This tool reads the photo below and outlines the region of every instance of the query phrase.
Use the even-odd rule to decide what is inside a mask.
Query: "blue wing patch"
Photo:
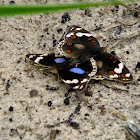
[[[65,62],[65,59],[63,58],[57,58],[53,60],[57,63],[61,63]]]
[[[69,71],[75,73],[80,74],[84,74],[86,72],[80,68],[75,67],[75,68],[70,69]]]

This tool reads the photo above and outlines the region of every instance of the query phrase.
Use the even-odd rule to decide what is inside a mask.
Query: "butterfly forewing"
[[[86,52],[90,52],[90,50],[94,50],[95,53],[96,49],[98,51],[100,51],[100,45],[97,39],[89,32],[79,26],[73,25],[69,27],[68,26],[66,33],[61,40],[58,46],[58,49],[61,55],[63,55],[67,57],[73,57],[73,58],[81,56],[81,54],[85,53]]]

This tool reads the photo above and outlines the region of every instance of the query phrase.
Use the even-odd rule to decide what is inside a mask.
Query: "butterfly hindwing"
[[[90,50],[91,50],[95,52],[97,51],[95,50],[100,51],[100,45],[97,39],[89,32],[79,26],[73,25],[69,27],[68,26],[66,33],[60,41],[59,46],[58,44],[58,49],[61,55],[63,55],[67,57],[71,57],[73,58],[81,56],[81,54],[86,53],[84,52],[88,52],[89,54]]]
[[[126,83],[133,81],[133,78],[130,72],[124,64],[123,62],[122,62],[116,57],[109,53],[103,52],[105,53],[100,53],[102,54],[98,55],[94,58],[96,61],[98,69],[97,74],[98,75],[102,75],[103,77],[111,80],[115,80]],[[93,78],[94,80],[94,77]]]
[[[96,74],[97,70],[96,61],[92,58],[89,59],[80,63],[65,67],[63,70],[58,70],[59,75],[65,83],[69,84],[72,88],[77,90],[81,90],[86,87],[87,84],[90,80],[92,76]]]

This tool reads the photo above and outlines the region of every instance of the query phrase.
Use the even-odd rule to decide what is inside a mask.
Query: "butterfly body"
[[[62,81],[67,84],[73,89],[78,90],[83,90],[91,79],[96,79],[101,80],[105,79],[114,80],[126,83],[130,82],[134,79],[133,78],[131,74],[123,62],[122,62],[117,58],[111,54],[106,52],[101,48],[99,43],[97,39],[94,37],[87,31],[79,26],[73,25],[69,27],[68,27],[67,31],[61,40],[58,46],[58,51],[60,52],[61,56],[56,58],[54,53],[50,54],[29,54],[25,56],[27,57],[35,63],[40,64],[46,67],[51,67],[53,71],[57,72]]]

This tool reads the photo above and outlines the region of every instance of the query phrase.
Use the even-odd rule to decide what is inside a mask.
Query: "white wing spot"
[[[42,57],[37,57],[34,62],[37,63],[39,63],[40,60],[44,58]]]
[[[75,84],[79,82],[79,80],[75,79],[71,80],[63,80],[65,83],[70,84]]]
[[[44,56],[48,56],[48,54],[44,54],[40,55],[40,57]]]
[[[74,87],[72,88],[74,89],[78,89],[79,87],[79,85],[78,85]]]
[[[116,74],[112,75],[110,75],[110,78],[114,79],[112,78],[118,78],[118,75]]]
[[[30,55],[29,58],[30,59],[34,57],[36,55]]]
[[[128,73],[124,76],[129,77],[130,77],[130,73]]]
[[[124,67],[123,63],[122,62],[118,64],[119,68],[116,68],[113,70],[117,73],[122,73],[122,71]]]
[[[89,33],[83,33],[79,32],[75,34],[79,37],[85,36],[84,35],[88,37],[93,36]]]
[[[82,84],[79,89],[82,89],[84,86]]]
[[[83,28],[76,28],[77,31],[78,29],[78,31],[82,29]]]
[[[81,83],[84,83],[88,81],[89,80],[85,78],[85,79],[82,80]]]
[[[75,34],[74,33],[70,33],[65,36],[67,37],[72,37],[70,36]]]

